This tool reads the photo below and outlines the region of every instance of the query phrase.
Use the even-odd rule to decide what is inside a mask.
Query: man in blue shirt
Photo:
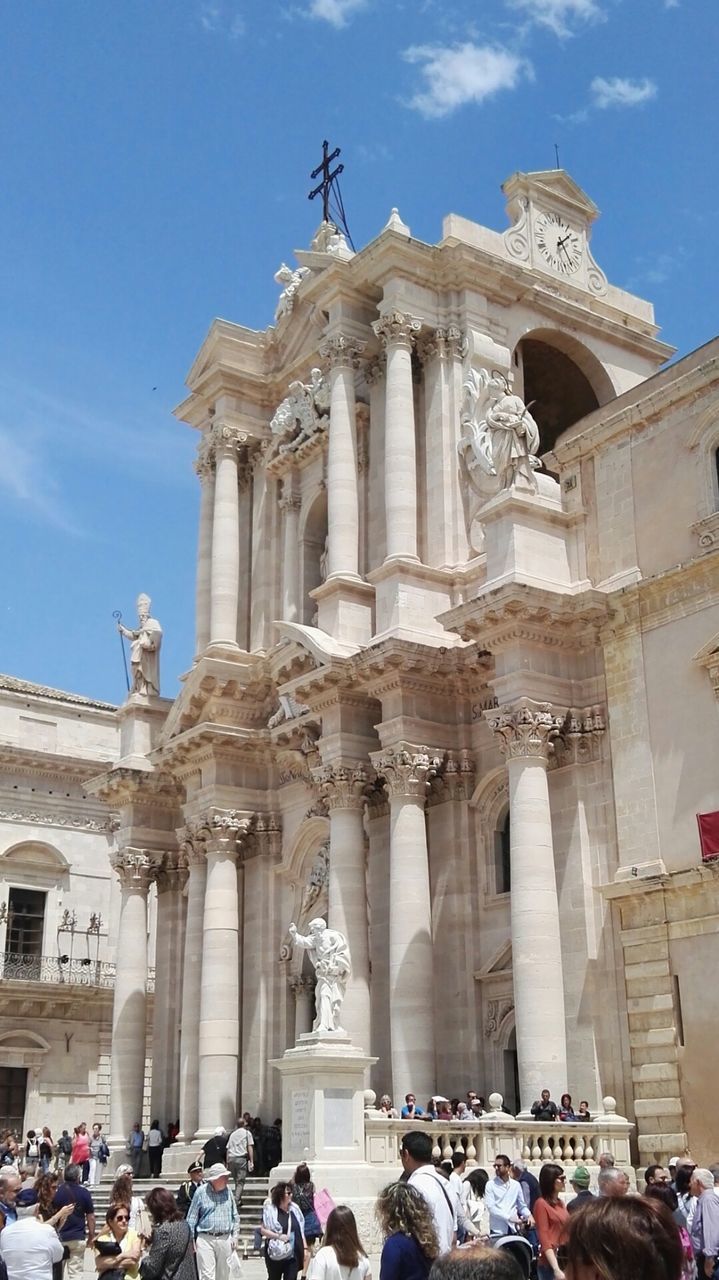
[[[140,1176],[144,1142],[144,1132],[141,1128],[139,1122],[135,1122],[127,1143],[133,1174],[136,1177]]]
[[[84,1257],[88,1240],[95,1236],[95,1212],[92,1197],[85,1187],[80,1185],[81,1167],[76,1164],[69,1164],[65,1169],[63,1182],[59,1187],[53,1199],[53,1208],[57,1209],[69,1204],[73,1204],[73,1211],[58,1229],[58,1234],[63,1245],[67,1246],[69,1253],[65,1269],[65,1280],[81,1280],[84,1274]]]
[[[510,1177],[510,1159],[506,1155],[498,1154],[494,1162],[495,1176],[486,1186],[484,1200],[490,1216],[490,1235],[505,1235],[516,1229],[519,1220],[525,1221],[529,1227],[533,1226],[534,1222],[524,1198],[521,1184]]]
[[[195,1235],[199,1275],[208,1280],[227,1280],[229,1259],[233,1248],[234,1237],[239,1227],[239,1215],[234,1197],[229,1189],[230,1171],[219,1162],[204,1170],[204,1183],[193,1196],[186,1218],[188,1225]]]
[[[416,1106],[416,1099],[414,1093],[408,1093],[405,1098],[405,1104],[401,1110],[401,1118],[412,1118],[425,1116],[422,1108]]]

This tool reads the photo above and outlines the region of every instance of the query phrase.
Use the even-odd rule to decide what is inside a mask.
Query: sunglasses
[[[117,1222],[129,1222],[129,1216],[125,1215],[116,1215],[114,1220]]]

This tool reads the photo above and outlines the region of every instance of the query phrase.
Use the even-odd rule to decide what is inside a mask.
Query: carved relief
[[[383,780],[390,796],[404,796],[409,798],[424,799],[427,795],[431,779],[436,776],[443,764],[443,756],[431,754],[428,747],[416,747],[406,743],[401,743],[396,746],[381,752],[371,754],[372,763],[376,772]]]
[[[297,452],[301,445],[321,433],[326,433],[329,423],[330,392],[328,383],[320,368],[312,368],[308,384],[297,380],[290,383],[288,396],[279,405],[270,423],[272,440],[266,456],[268,461],[277,456]]]
[[[485,717],[497,739],[500,750],[506,758],[536,757],[548,761],[550,742],[560,731],[564,722],[564,714],[555,714],[550,704],[534,702],[528,699],[521,699],[518,703],[486,712]]]

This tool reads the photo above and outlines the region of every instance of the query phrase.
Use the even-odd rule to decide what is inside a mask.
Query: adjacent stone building
[[[312,1024],[312,977],[290,945],[287,925],[321,915],[350,938],[354,970],[342,1017],[356,1044],[378,1057],[371,1086],[395,1095],[501,1090],[510,1105],[527,1108],[543,1086],[597,1106],[608,1093],[637,1125],[640,1161],[685,1149],[704,1160],[719,1150],[710,1079],[719,888],[713,863],[702,863],[695,815],[717,811],[719,654],[719,340],[662,370],[673,350],[659,341],[651,305],[609,284],[588,248],[596,207],[564,171],[514,175],[505,185],[511,226],[502,234],[451,215],[436,246],[415,241],[395,210],[380,235],[356,255],[326,223],[294,272],[284,269],[275,325],[263,333],[215,320],[188,376],[189,393],[176,415],[197,432],[200,497],[195,650],[175,702],[138,692],[116,713],[106,707],[108,746],[78,778],[88,798],[76,803],[110,819],[117,902],[112,1049],[109,1130],[119,1141],[141,1113],[151,1047],[153,1112],[191,1138],[232,1119],[239,1104],[268,1118],[278,1107],[279,1083],[269,1063]],[[147,979],[156,902],[156,1002],[148,1035]],[[97,816],[104,898],[96,904],[111,917],[107,841]],[[3,830],[0,863],[6,886],[14,881]],[[73,874],[80,849],[57,843]],[[2,1026],[11,982],[0,981]],[[28,1025],[13,1005],[13,1036]],[[58,769],[69,744],[52,746]]]

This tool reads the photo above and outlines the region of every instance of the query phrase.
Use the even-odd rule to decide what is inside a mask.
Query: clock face
[[[557,214],[549,212],[538,215],[535,222],[535,238],[538,250],[546,262],[555,270],[563,274],[572,274],[579,268],[582,258],[582,242],[580,236]]]

